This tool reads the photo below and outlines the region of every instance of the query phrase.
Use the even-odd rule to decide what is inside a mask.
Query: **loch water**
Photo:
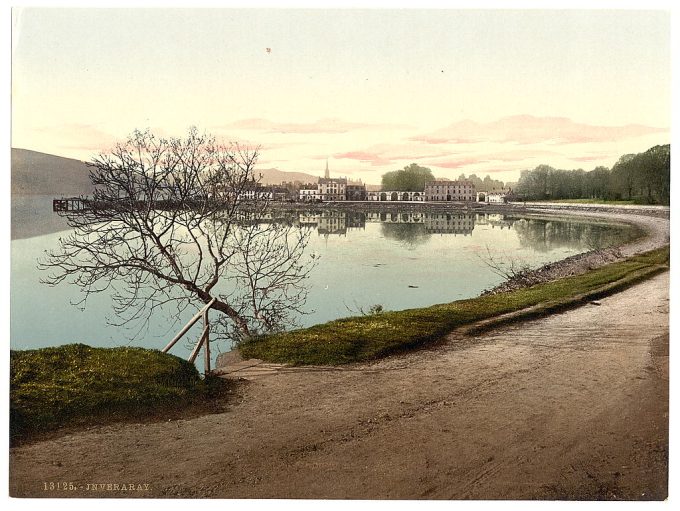
[[[318,263],[309,276],[305,314],[298,318],[300,325],[307,326],[356,314],[378,303],[386,310],[400,310],[473,297],[504,280],[487,265],[489,255],[500,261],[513,261],[535,267],[595,248],[601,248],[625,241],[636,234],[630,226],[577,219],[526,217],[510,214],[455,211],[446,212],[334,210],[326,207],[321,209],[278,212],[300,229],[312,229],[308,249],[319,256]],[[56,249],[60,238],[69,232],[67,221],[51,211],[51,196],[13,197],[11,256],[11,349],[30,349],[76,342],[105,347],[127,345],[162,348],[196,311],[189,311],[173,325],[163,314],[153,318],[144,331],[109,324],[112,317],[111,297],[105,292],[89,297],[83,310],[71,304],[83,298],[79,288],[65,283],[51,288],[39,281],[44,276],[37,266],[37,261],[47,249]],[[186,358],[200,333],[200,321],[171,352]],[[231,348],[226,342],[213,347],[213,355]]]

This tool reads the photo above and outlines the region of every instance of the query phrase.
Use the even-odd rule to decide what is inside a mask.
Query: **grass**
[[[10,352],[10,435],[13,442],[24,439],[65,426],[78,426],[110,422],[125,419],[145,419],[157,414],[165,416],[171,412],[205,402],[222,389],[222,380],[213,379],[203,380],[194,365],[180,358],[154,350],[130,347],[108,348],[96,348],[81,344],[70,344],[57,347]]]
[[[489,295],[421,308],[341,319],[303,329],[254,338],[241,344],[240,350],[244,358],[257,358],[272,362],[300,365],[335,365],[372,360],[398,352],[419,347],[439,338],[456,328],[511,312],[533,307],[531,314],[538,315],[570,306],[577,302],[596,298],[624,288],[666,269],[669,263],[669,246],[589,271],[584,274],[505,293]]]
[[[646,197],[636,197],[631,199],[622,200],[590,198],[570,199],[547,199],[531,201],[526,202],[549,202],[554,203],[577,204],[591,204],[614,205],[658,205],[662,204]]]
[[[607,199],[587,198],[580,199],[556,199],[552,200],[548,199],[536,202],[552,202],[556,203],[577,204],[595,204],[618,205],[630,205],[639,204],[634,200],[611,200]]]

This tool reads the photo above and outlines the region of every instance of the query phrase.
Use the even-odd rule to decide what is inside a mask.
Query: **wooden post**
[[[205,337],[205,332],[202,332],[201,336],[196,344],[189,357],[188,360],[190,363],[194,363],[197,357],[200,350],[203,345]]]
[[[209,337],[209,331],[210,331],[208,314],[209,308],[206,308],[203,314],[204,332],[204,342],[205,340],[204,349],[204,375],[207,377],[211,370],[210,350]]]
[[[201,317],[204,313],[206,311],[213,305],[217,298],[213,298],[205,307],[194,316],[170,342],[161,352],[168,352],[181,338]]]

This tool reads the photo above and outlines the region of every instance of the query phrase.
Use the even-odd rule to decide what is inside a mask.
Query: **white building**
[[[461,201],[470,202],[475,201],[476,197],[475,185],[469,181],[455,181],[438,180],[426,183],[424,192],[426,201]]]
[[[319,178],[318,188],[319,188],[318,192],[322,201],[346,201],[347,178]]]
[[[238,194],[239,199],[252,200],[272,200],[274,197],[274,193],[271,187],[264,187],[259,185],[247,186],[239,195]]]
[[[477,202],[491,203],[500,204],[508,202],[507,197],[511,190],[494,190],[487,192],[477,192]]]
[[[301,202],[316,202],[321,199],[320,195],[318,185],[304,185],[299,191],[299,195],[298,197]]]
[[[328,165],[328,161],[326,161],[325,175],[324,178],[319,178],[318,183],[318,190],[319,198],[323,201],[345,201],[347,194],[347,178],[330,178]]]
[[[423,192],[401,191],[371,191],[367,193],[367,201],[385,201],[389,202],[404,201],[424,201],[424,196]]]

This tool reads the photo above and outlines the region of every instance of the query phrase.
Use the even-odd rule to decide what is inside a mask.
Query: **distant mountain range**
[[[11,153],[11,192],[13,196],[45,195],[62,196],[69,196],[90,195],[93,191],[89,178],[89,168],[86,163],[78,160],[24,149],[12,148]],[[272,168],[266,169],[256,169],[256,174],[262,174],[261,184],[278,184],[285,182],[317,183],[318,176],[301,172],[287,172]]]
[[[304,184],[309,183],[316,183],[319,177],[314,175],[300,172],[288,172],[279,170],[275,168],[263,169],[255,169],[255,175],[262,174],[261,183],[269,185],[280,184],[284,182],[293,182],[298,181]]]
[[[280,184],[284,182],[295,182],[297,181],[303,184],[317,183],[320,176],[299,172],[292,172],[282,171],[275,168],[271,168],[267,169],[256,169],[256,176],[258,173],[262,175],[261,184],[272,185]],[[366,187],[368,191],[377,191],[381,189],[381,185],[371,185],[367,184]],[[336,175],[331,175],[331,177],[343,177]]]

